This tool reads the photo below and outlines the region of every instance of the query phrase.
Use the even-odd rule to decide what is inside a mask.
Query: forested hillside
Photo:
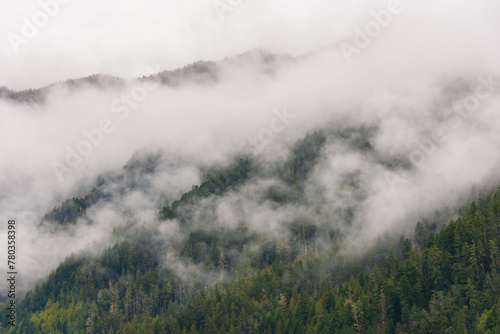
[[[412,234],[399,239],[389,235],[383,237],[360,257],[342,251],[341,241],[334,231],[299,222],[290,223],[291,238],[276,236],[263,237],[246,229],[243,225],[235,230],[221,226],[213,231],[191,227],[183,240],[166,240],[159,237],[162,222],[155,228],[124,227],[115,231],[116,244],[98,256],[84,253],[70,257],[42,283],[28,293],[18,306],[18,326],[11,328],[3,318],[1,333],[494,333],[500,332],[500,189],[482,194],[463,208],[458,219],[441,228],[436,223],[420,222]],[[230,191],[256,172],[248,160],[241,161],[215,174],[169,207],[165,207],[159,215],[165,220],[177,217],[179,208],[188,207],[191,198]],[[301,148],[309,147],[314,157],[314,144],[321,146],[324,139],[317,134],[297,143],[288,164],[296,172],[283,174],[286,180],[295,183],[309,168],[301,159]],[[189,210],[184,210],[185,223],[189,224]],[[168,262],[185,264],[184,271]],[[215,182],[223,175],[225,181]]]

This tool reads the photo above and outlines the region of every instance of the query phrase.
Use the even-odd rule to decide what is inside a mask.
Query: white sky
[[[386,8],[390,0],[241,0],[234,10],[226,12],[222,21],[214,8],[214,0],[65,0],[67,4],[60,4],[58,12],[15,52],[9,39],[11,33],[21,36],[26,20],[33,23],[33,17],[42,10],[40,3],[50,3],[57,0],[0,0],[0,84],[16,89],[34,88],[56,81],[99,73],[104,73],[127,77],[141,76],[147,66],[159,65],[163,69],[172,69],[197,60],[215,60],[256,48],[260,48],[297,55],[337,41],[352,34],[354,25],[362,26],[370,20],[370,11]],[[436,15],[442,20],[442,28],[447,29],[450,20],[470,21],[474,30],[469,30],[470,34],[481,34],[477,38],[487,38],[491,44],[498,44],[498,16],[500,9],[498,1],[491,0],[465,1],[425,1],[400,0],[405,9],[412,8],[411,14],[405,11],[406,21],[413,17],[422,23]],[[222,2],[237,0],[216,0]],[[469,36],[462,36],[466,42]],[[432,39],[432,34],[426,36]]]
[[[9,32],[21,35],[25,17],[33,23],[33,16],[41,10],[38,0],[2,1],[0,7],[0,84],[19,89],[39,86],[58,80],[84,76],[95,73],[106,73],[126,77],[142,75],[146,66],[158,64],[164,69],[172,69],[197,60],[215,60],[256,48],[263,48],[278,52],[300,54],[337,40],[342,36],[344,27],[353,17],[344,13],[357,14],[361,7],[348,1],[244,0],[233,11],[224,12],[224,20],[220,19],[211,0],[139,0],[108,0],[104,2],[95,0],[70,0],[66,5],[60,5],[59,11],[25,44],[20,45],[19,52],[15,53],[9,40]],[[44,4],[50,0],[41,0]]]

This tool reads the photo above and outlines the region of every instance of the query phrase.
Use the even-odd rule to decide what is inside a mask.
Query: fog
[[[267,167],[285,159],[289,148],[308,132],[324,129],[327,141],[303,191],[306,201],[299,206],[275,206],[259,197],[270,185],[285,186],[278,178],[268,175],[224,196],[205,199],[197,207],[196,224],[210,228],[215,223],[233,228],[244,219],[252,232],[279,236],[286,221],[307,217],[316,224],[330,224],[347,236],[347,251],[364,250],[375,237],[388,231],[406,232],[421,218],[443,207],[461,203],[475,185],[486,188],[498,184],[500,136],[500,81],[498,4],[492,1],[444,1],[400,2],[397,13],[365,47],[356,46],[356,28],[362,29],[375,20],[371,11],[387,10],[390,2],[378,1],[266,1],[243,2],[220,17],[211,1],[126,1],[101,3],[70,0],[26,43],[20,44],[16,53],[9,38],[3,38],[0,50],[0,83],[15,91],[46,86],[43,101],[26,103],[4,97],[0,100],[0,153],[0,209],[2,220],[15,219],[18,223],[18,270],[27,287],[56,267],[65,257],[84,248],[98,251],[114,242],[111,236],[114,227],[125,224],[153,225],[163,204],[177,199],[203,179],[203,168],[228,165],[246,146]],[[129,160],[149,154],[161,155],[155,172],[111,183],[105,188],[113,200],[93,206],[71,230],[49,232],[37,227],[45,214],[68,198],[82,196],[94,186],[99,176],[119,175]],[[32,17],[40,8],[35,0],[0,4],[0,32],[21,34],[23,17]],[[369,129],[370,152],[355,149],[346,141],[336,139],[335,134],[347,129]],[[202,60],[215,61],[213,68],[204,64],[201,71],[187,69],[175,85],[160,82],[165,72]],[[100,72],[125,79],[121,84],[78,82],[73,86],[63,81],[84,77]],[[335,210],[352,206],[356,211],[352,226],[347,227]],[[172,222],[161,230],[165,237],[183,237]],[[387,162],[397,158],[411,162],[404,168],[389,168]],[[344,187],[346,175],[355,173],[358,187]],[[173,262],[180,273],[196,271],[192,267]],[[321,199],[318,211],[309,206]],[[5,223],[0,232],[2,240],[6,239]]]

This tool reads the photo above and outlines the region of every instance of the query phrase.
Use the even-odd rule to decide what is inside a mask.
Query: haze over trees
[[[311,333],[494,332],[499,330],[500,290],[500,188],[495,188],[479,193],[470,193],[470,199],[450,223],[446,217],[455,216],[448,208],[436,213],[432,219],[419,222],[413,231],[403,236],[385,234],[360,256],[343,251],[344,234],[329,224],[299,219],[288,221],[277,235],[264,235],[251,230],[243,220],[233,227],[215,224],[201,225],[196,222],[200,203],[214,197],[226,196],[275,173],[284,185],[261,191],[264,199],[277,207],[303,204],[309,174],[317,163],[326,140],[325,131],[319,131],[300,139],[290,150],[289,159],[266,171],[250,158],[242,158],[225,168],[209,172],[203,182],[160,210],[157,224],[142,227],[126,224],[114,230],[115,244],[100,254],[83,253],[70,256],[44,280],[26,294],[19,304],[17,326],[10,328],[4,316],[0,333],[247,333]],[[112,176],[83,197],[70,199],[44,217],[44,224],[62,226],[76,223],[75,219],[98,202],[108,200],[103,187],[118,177]],[[152,173],[158,164],[158,157],[151,156],[128,164],[118,178],[130,179],[133,172]],[[364,152],[371,149],[368,142],[359,138],[370,132],[349,130],[349,135],[335,136]],[[179,221],[183,237],[174,239],[162,238],[161,227],[175,220]],[[356,208],[347,207],[341,216],[345,225],[353,221]],[[344,181],[346,187],[360,188],[356,175],[348,175]],[[202,205],[202,210],[210,217],[210,206]],[[308,206],[320,205],[307,201]]]

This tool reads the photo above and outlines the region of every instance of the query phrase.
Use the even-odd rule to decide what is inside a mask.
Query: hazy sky
[[[156,64],[163,69],[172,69],[200,59],[219,59],[255,48],[260,48],[297,55],[337,41],[352,34],[355,26],[361,27],[371,19],[370,11],[385,9],[391,1],[314,0],[310,1],[288,0],[115,0],[60,0],[55,10],[54,0],[27,0],[9,1],[0,1],[0,84],[19,89],[41,86],[54,81],[84,76],[95,73],[105,73],[128,77],[144,74],[144,67]],[[422,1],[400,0],[403,10],[386,29],[410,35],[413,29],[419,29],[422,36],[428,39],[428,49],[421,52],[432,53],[442,45],[449,43],[469,43],[471,38],[498,45],[498,26],[497,21],[500,5],[495,0],[461,1]],[[14,52],[11,33],[21,37],[27,21],[34,25],[35,20],[41,26],[34,32],[25,28],[29,35]],[[53,17],[44,20],[41,4],[52,3]],[[222,5],[228,3],[235,4],[231,11]],[[453,37],[439,34],[450,29]],[[223,20],[215,8],[222,12]]]
[[[33,16],[42,9],[38,1],[23,0],[19,1],[1,1],[0,6],[0,57],[2,65],[0,71],[0,84],[16,88],[36,87],[57,80],[83,76],[97,72],[125,76],[143,75],[145,66],[158,63],[163,69],[172,69],[200,59],[219,59],[255,48],[264,48],[279,52],[300,54],[336,40],[342,35],[342,30],[355,18],[345,13],[355,14],[361,9],[348,1],[299,1],[293,0],[265,1],[261,0],[243,1],[232,10],[222,10],[222,20],[215,8],[218,2],[207,0],[167,1],[153,0],[138,1],[122,0],[99,1],[95,0],[69,0],[67,4],[59,5],[60,9],[26,44],[22,44],[16,54],[8,37],[9,32],[21,35],[25,17],[33,23]],[[44,4],[50,0],[41,0]]]

